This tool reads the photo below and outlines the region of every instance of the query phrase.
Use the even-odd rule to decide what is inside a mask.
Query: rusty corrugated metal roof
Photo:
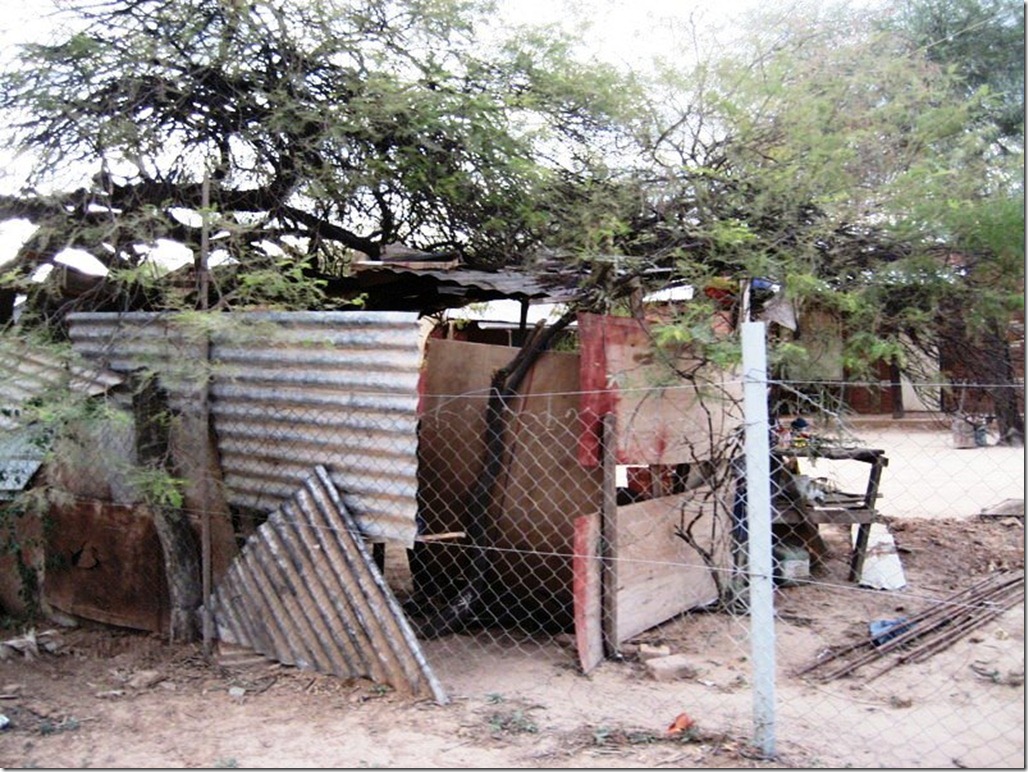
[[[65,390],[88,396],[102,394],[122,382],[122,377],[114,372],[84,367],[41,350],[37,345],[18,337],[5,336],[0,339],[0,429],[4,433],[0,441],[0,499],[9,499],[25,487],[41,466],[50,445],[49,436],[45,427],[39,424],[31,410],[26,410],[28,403],[50,394],[59,395]]]
[[[513,298],[540,298],[549,297],[552,287],[543,283],[539,276],[529,273],[507,270],[492,272],[462,268],[431,270],[410,268],[400,265],[363,263],[357,264],[355,273],[359,276],[363,274],[369,277],[390,275],[408,277],[431,281],[440,284]]]
[[[416,528],[417,385],[421,366],[421,332],[416,314],[401,312],[260,312],[210,315],[206,320],[163,314],[71,314],[68,319],[74,349],[88,358],[127,372],[144,366],[158,372],[176,407],[188,411],[209,372],[210,400],[227,500],[234,506],[270,512],[286,499],[314,465],[325,465],[366,537],[413,544]],[[210,367],[205,366],[203,334],[210,328]]]
[[[22,406],[30,400],[42,397],[48,393],[68,389],[75,393],[92,396],[104,393],[124,381],[122,376],[108,370],[86,367],[42,350],[32,342],[13,336],[0,338],[0,428],[10,429],[20,425],[19,416]]]
[[[329,279],[326,290],[331,296],[350,296],[363,295],[366,309],[409,310],[425,314],[491,300],[510,299],[526,302],[545,299],[554,302],[572,300],[577,294],[576,283],[554,273],[543,271],[532,272],[510,269],[490,271],[468,269],[460,266],[449,268],[412,267],[402,263],[356,263],[352,275]]]
[[[345,677],[365,677],[419,697],[428,692],[440,705],[448,699],[429,666],[414,633],[363,541],[357,537],[357,528],[325,467],[316,467],[282,506],[267,518],[230,567],[209,601],[219,640],[244,646],[287,664]]]

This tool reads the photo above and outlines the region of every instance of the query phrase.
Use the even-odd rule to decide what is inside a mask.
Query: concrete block
[[[666,645],[655,645],[643,643],[638,646],[638,656],[641,661],[646,661],[657,658],[666,657],[671,654],[670,647]]]
[[[646,661],[646,667],[655,680],[665,682],[695,678],[698,674],[697,669],[689,663],[687,656],[682,654],[678,654],[665,657],[657,658]]]

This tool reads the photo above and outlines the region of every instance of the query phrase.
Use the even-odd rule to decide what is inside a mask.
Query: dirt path
[[[826,648],[867,638],[869,622],[910,613],[998,571],[1024,569],[1024,519],[1013,517],[977,518],[980,508],[1023,491],[1023,451],[998,448],[946,450],[946,436],[934,432],[934,449],[917,436],[881,437],[892,456],[882,502],[909,582],[902,592],[863,590],[846,581],[848,531],[840,525],[822,529],[833,555],[815,584],[778,589],[776,759],[762,761],[749,745],[753,712],[747,616],[695,612],[649,631],[632,643],[661,645],[688,657],[694,671],[689,678],[669,683],[656,682],[627,646],[624,661],[606,661],[589,677],[579,674],[573,649],[562,639],[522,640],[488,634],[450,636],[423,644],[427,658],[452,700],[448,705],[408,701],[365,680],[346,681],[227,652],[220,661],[205,662],[198,646],[172,646],[154,636],[109,629],[62,629],[56,650],[30,658],[12,651],[0,665],[0,713],[10,721],[0,732],[0,767],[235,767],[258,768],[319,767],[1024,767],[1024,605],[1015,607],[924,662],[899,666],[872,680],[867,672],[822,684],[795,675]],[[933,458],[934,475],[948,475],[947,454],[961,453],[963,481],[974,466],[985,487],[946,505],[961,509],[959,518],[927,507],[946,480],[927,480],[921,458]],[[697,722],[693,732],[670,737],[666,728],[683,711]],[[21,630],[3,630],[3,641],[20,634]],[[921,440],[921,457],[908,448]]]

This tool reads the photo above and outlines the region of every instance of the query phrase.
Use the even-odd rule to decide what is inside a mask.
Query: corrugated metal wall
[[[123,381],[123,377],[113,372],[81,367],[40,350],[28,341],[17,338],[0,339],[0,429],[12,429],[22,425],[17,416],[24,403],[33,398],[44,396],[47,392],[68,389],[77,394],[93,396],[106,392]]]
[[[428,665],[415,634],[361,539],[354,537],[355,525],[324,467],[316,467],[287,501],[263,523],[228,570],[210,601],[220,641],[246,646],[284,663],[344,677],[365,677],[417,696],[431,694],[440,705],[448,699]]]
[[[261,312],[208,315],[74,313],[68,318],[74,349],[88,359],[122,372],[145,368],[158,372],[175,408],[195,411],[206,373],[210,373],[210,400],[227,497],[231,505],[270,513],[289,497],[317,464],[324,465],[366,537],[412,544],[416,531],[417,387],[421,363],[420,332],[417,314],[394,312]],[[203,363],[207,334],[210,341],[210,369]]]

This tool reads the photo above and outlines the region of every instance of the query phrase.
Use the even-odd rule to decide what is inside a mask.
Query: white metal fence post
[[[742,325],[742,357],[744,373],[744,408],[746,475],[746,510],[748,541],[748,575],[754,692],[754,742],[766,758],[775,754],[775,649],[770,480],[770,434],[767,399],[767,366],[765,328],[764,322],[747,322]]]

